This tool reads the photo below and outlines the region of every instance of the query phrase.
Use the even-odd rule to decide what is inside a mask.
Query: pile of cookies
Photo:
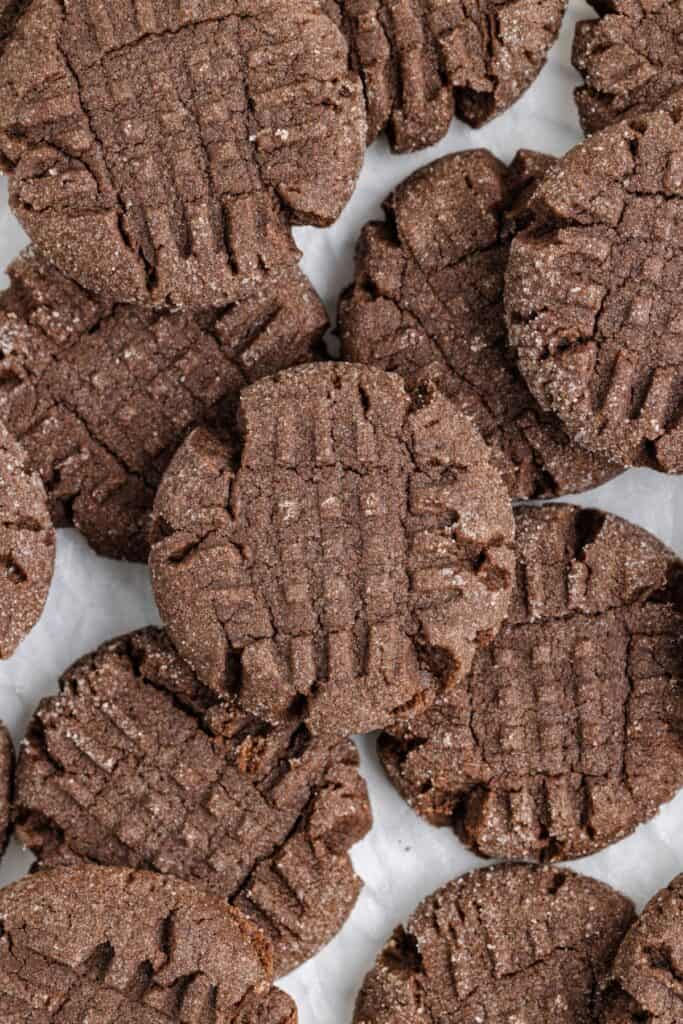
[[[683,875],[636,918],[631,903],[605,885],[549,864],[602,850],[654,816],[683,786],[683,564],[655,538],[615,516],[566,504],[528,503],[584,491],[633,466],[683,473],[683,4],[677,0],[593,0],[599,19],[579,25],[574,60],[586,80],[576,97],[588,138],[562,159],[522,150],[508,167],[483,150],[451,154],[412,175],[385,202],[385,220],[366,224],[359,239],[354,280],[339,302],[340,361],[326,352],[326,311],[299,267],[293,225],[331,225],[353,194],[367,145],[385,130],[395,151],[421,149],[444,136],[454,115],[475,127],[506,110],[536,78],[559,31],[567,0],[192,0],[0,0],[0,167],[8,174],[12,207],[34,243],[12,266],[0,308],[0,657],[8,658],[40,617],[53,574],[56,526],[76,526],[100,555],[149,563],[163,626],[116,639],[78,661],[34,712],[15,766],[11,740],[0,731],[0,846],[12,831],[35,856],[35,874],[0,892],[0,1017],[4,1023],[294,1024],[297,1008],[272,982],[316,954],[344,925],[362,888],[349,854],[373,823],[352,734],[379,731],[378,756],[395,787],[429,823],[451,829],[477,855],[506,862],[458,879],[426,900],[382,951],[357,1000],[356,1024],[447,1022],[614,1024],[683,1021]]]

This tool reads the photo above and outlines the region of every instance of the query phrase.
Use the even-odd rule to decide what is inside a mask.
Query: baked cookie
[[[573,57],[574,64],[586,82],[575,94],[583,127],[588,132],[596,131],[635,111],[656,109],[676,89],[683,87],[683,50],[680,43],[683,30],[683,3],[679,0],[587,0],[598,14],[598,19],[581,22],[577,25]]]
[[[11,738],[5,726],[0,723],[0,856],[5,851],[9,837],[11,820],[11,809],[14,769],[14,751]]]
[[[606,885],[570,872],[524,865],[502,866],[472,872],[439,890],[420,905],[405,927],[399,927],[366,979],[356,1007],[355,1024],[413,1024],[422,1019],[444,1022],[523,1022],[529,1024],[594,1024],[599,988],[624,933],[634,917],[631,903]]]
[[[671,474],[683,472],[683,297],[679,286],[683,254],[683,100],[666,111],[628,118],[587,139],[550,170],[531,199],[532,221],[513,241],[506,279],[506,300],[510,337],[526,380],[541,405],[559,415],[571,436],[580,444],[626,465],[646,465]]]
[[[152,585],[173,642],[207,686],[221,693],[236,692],[244,708],[268,721],[278,721],[294,709],[314,731],[347,735],[389,725],[398,714],[411,714],[463,680],[477,649],[495,636],[506,614],[514,574],[513,525],[509,497],[477,430],[438,391],[428,386],[409,393],[400,377],[367,367],[327,364],[288,371],[244,390],[240,404],[241,435],[229,443],[198,429],[179,451],[160,487],[155,504],[156,543],[151,552]]]
[[[46,601],[54,569],[56,538],[50,519],[45,492],[39,478],[30,468],[26,453],[0,422],[0,658],[9,658],[40,618]]]
[[[95,867],[45,872],[23,879],[0,891],[0,1014],[4,1024],[46,1024],[59,1021],[125,1021],[134,1024],[184,1024],[194,1022],[296,1024],[297,1010],[287,994],[272,988],[272,960],[268,941],[240,913],[206,896],[187,883],[145,872]]]
[[[341,32],[321,13],[315,0],[215,0],[181,5],[120,0],[114,5],[81,0],[32,0],[21,4],[22,12],[7,40],[0,65],[0,163],[9,172],[11,206],[35,243],[60,269],[83,286],[118,300],[156,306],[189,307],[219,306],[264,285],[270,275],[298,262],[299,254],[289,231],[292,223],[327,225],[335,220],[352,194],[362,163],[366,128],[362,87],[356,75],[349,72],[348,46]]]
[[[590,854],[625,836],[650,817],[683,786],[683,591],[683,566],[656,538],[616,517],[568,506],[549,506],[516,512],[518,573],[508,621],[490,648],[479,652],[465,685],[424,715],[379,741],[380,757],[393,782],[417,811],[434,824],[451,826],[476,853],[489,858],[559,860]]]
[[[612,982],[607,993],[604,1012],[600,1018],[601,1024],[636,1024],[641,1021],[650,1024],[679,1024],[681,1017],[681,979],[679,966],[683,955],[683,875],[679,875],[669,886],[654,897],[628,932],[617,954],[612,971]]]
[[[149,869],[182,878],[237,906],[273,940],[277,975],[284,974],[312,956],[337,933],[351,911],[361,887],[347,852],[371,827],[371,812],[355,749],[349,740],[326,742],[312,738],[305,726],[290,722],[274,729],[203,689],[160,631],[148,629],[109,643],[65,673],[60,683],[60,695],[43,700],[30,725],[18,762],[14,815],[19,838],[36,855],[39,868],[91,863]]]
[[[446,134],[454,115],[476,128],[508,109],[536,79],[559,32],[568,0],[452,0],[448,5],[438,0],[321,0],[321,5],[348,36],[353,64],[363,79],[368,115],[368,142],[372,142],[386,128],[392,145],[398,151],[416,150],[434,144]]]
[[[387,223],[369,223],[363,230],[357,251],[355,284],[343,295],[338,319],[343,353],[346,359],[399,372],[411,384],[425,375],[433,378],[455,405],[471,417],[493,450],[492,455],[514,499],[548,497],[590,489],[616,473],[618,468],[572,444],[556,416],[543,412],[529,391],[508,350],[503,300],[505,267],[514,230],[523,225],[529,196],[554,161],[538,153],[520,152],[509,170],[484,149],[445,157],[407,179],[385,203]]]
[[[145,561],[148,554],[148,525],[154,493],[171,456],[194,424],[230,422],[241,387],[277,370],[315,358],[328,321],[317,295],[296,267],[250,297],[216,311],[168,314],[109,302],[79,288],[30,250],[10,267],[11,286],[0,298],[0,419],[19,437],[45,484],[55,525],[75,525],[101,555]]]

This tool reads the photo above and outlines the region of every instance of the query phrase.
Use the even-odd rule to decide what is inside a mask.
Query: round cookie
[[[506,279],[506,301],[510,339],[531,390],[544,408],[556,412],[577,443],[626,465],[645,465],[671,474],[683,472],[683,300],[679,286],[683,255],[683,103],[672,103],[669,110],[626,119],[587,139],[550,170],[531,199],[532,221],[513,241]]]
[[[44,489],[38,476],[30,469],[26,453],[0,422],[0,658],[9,658],[38,621],[45,605],[54,569],[56,538],[51,522]]]
[[[634,917],[631,903],[606,885],[570,872],[524,865],[502,866],[472,872],[439,890],[420,905],[405,927],[398,928],[366,979],[357,1003],[354,1024],[411,1024],[424,1019],[447,1024],[521,1022],[533,1024],[594,1024],[599,988],[622,937]]]
[[[276,974],[283,975],[313,955],[337,933],[350,913],[362,886],[350,862],[348,851],[372,826],[366,787],[358,771],[358,754],[349,740],[314,740],[304,725],[292,722],[273,728],[204,690],[161,632],[150,628],[107,644],[65,673],[60,682],[60,695],[42,701],[30,725],[18,762],[14,812],[18,838],[36,854],[38,868],[88,863],[149,869],[182,878],[235,905],[260,927],[274,943]]]
[[[588,855],[625,836],[653,815],[683,784],[683,672],[682,564],[654,537],[616,517],[567,505],[516,511],[518,573],[508,621],[490,648],[478,653],[466,683],[424,715],[379,740],[380,757],[393,782],[415,809],[434,824],[452,826],[467,845],[483,857],[512,859],[559,860]]]
[[[271,722],[295,710],[315,731],[349,735],[388,725],[399,714],[410,714],[461,682],[477,649],[495,636],[506,614],[514,574],[513,525],[509,497],[477,430],[436,389],[426,386],[409,393],[400,377],[367,367],[331,363],[288,371],[244,390],[240,402],[241,437],[222,442],[201,429],[193,433],[175,457],[154,502],[157,537],[150,563],[157,602],[174,643],[207,686],[222,693],[237,692],[244,708]]]
[[[9,172],[11,206],[35,243],[62,271],[83,286],[117,300],[155,306],[190,307],[219,306],[263,285],[271,274],[295,265],[300,257],[289,230],[292,223],[330,225],[351,196],[362,164],[366,127],[361,83],[348,69],[348,48],[342,33],[320,11],[315,0],[225,0],[177,5],[135,0],[119,0],[114,6],[85,0],[29,0],[6,43],[0,66],[0,164]]]
[[[617,467],[572,444],[556,416],[543,412],[531,395],[508,350],[503,300],[505,271],[512,235],[524,222],[529,195],[554,161],[538,153],[520,152],[509,170],[484,149],[444,157],[407,179],[385,203],[386,223],[369,223],[363,230],[357,251],[355,283],[342,298],[338,315],[343,354],[347,359],[401,373],[410,384],[429,374],[456,406],[469,414],[493,450],[493,457],[514,499],[550,497],[589,489],[618,472]]]
[[[337,22],[349,39],[353,66],[361,73],[368,112],[368,142],[372,142],[385,128],[395,151],[417,150],[438,142],[447,132],[454,115],[476,128],[508,109],[536,79],[559,32],[568,0],[456,0],[447,4],[439,0],[320,0],[322,8]]]
[[[677,1024],[681,1019],[681,986],[680,965],[683,954],[683,875],[680,875],[650,901],[639,918],[629,930],[616,956],[612,972],[612,982],[607,991],[604,1010],[600,1020],[601,1024],[635,1024],[646,1021],[650,1024]]]
[[[207,897],[188,883],[144,872],[93,867],[38,873],[0,891],[0,1015],[4,1024],[62,1021],[125,1021],[131,1024],[181,1024],[210,1021],[220,1024],[267,1022],[271,1024],[297,1024],[297,1011],[290,997],[272,987],[272,955],[266,938],[238,912]]]
[[[11,738],[5,726],[0,722],[0,856],[5,851],[9,838],[11,823],[11,810],[14,770],[14,750]]]
[[[576,98],[582,124],[587,133],[598,130],[635,111],[654,110],[675,90],[683,87],[683,50],[680,42],[683,31],[683,3],[679,0],[587,0],[598,14],[598,19],[578,22],[573,55],[573,64],[584,77],[585,84],[576,91]]]
[[[170,457],[196,422],[229,423],[241,387],[277,370],[316,358],[328,320],[315,292],[297,268],[269,281],[268,286],[241,301],[211,312],[167,314],[109,302],[81,289],[30,250],[10,267],[11,287],[0,296],[0,418],[21,441],[45,485],[56,526],[75,525],[101,555],[145,561],[148,554],[148,526],[154,494]]]

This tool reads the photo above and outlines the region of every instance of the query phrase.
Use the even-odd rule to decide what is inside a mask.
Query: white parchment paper
[[[359,741],[376,819],[371,835],[354,849],[353,861],[366,886],[347,926],[321,954],[282,982],[299,1004],[301,1024],[349,1024],[357,992],[365,974],[395,926],[407,917],[419,900],[450,879],[481,863],[446,829],[435,829],[420,821],[390,786],[377,762],[371,737]],[[578,80],[570,65],[570,54],[576,20],[592,15],[586,3],[573,0],[560,39],[536,84],[511,111],[479,132],[454,123],[446,140],[429,150],[403,157],[394,156],[382,139],[370,149],[356,194],[337,225],[327,230],[301,229],[296,234],[304,255],[303,266],[334,317],[339,291],[351,281],[355,241],[364,222],[381,216],[381,202],[396,185],[416,169],[449,152],[487,146],[501,159],[509,162],[520,147],[530,147],[561,155],[582,137],[571,93]],[[55,691],[59,675],[76,659],[117,635],[158,621],[146,568],[98,559],[75,531],[60,531],[55,578],[43,619],[11,660],[0,664],[0,717],[8,723],[18,744],[38,699]],[[574,863],[575,869],[610,883],[635,900],[639,907],[683,868],[683,791],[658,817],[629,838],[599,854]],[[615,512],[646,528],[683,555],[683,477],[669,478],[647,471],[633,471],[577,500],[582,504]],[[8,210],[6,182],[0,181],[0,271],[28,241]],[[5,884],[20,876],[30,865],[30,857],[13,842],[0,871],[0,883]],[[0,286],[7,282],[0,272]]]

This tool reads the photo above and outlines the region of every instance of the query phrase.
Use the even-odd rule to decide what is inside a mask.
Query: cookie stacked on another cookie
[[[386,223],[373,222],[364,227],[357,249],[355,282],[341,298],[339,324],[344,358],[398,372],[412,385],[428,378],[459,408],[471,417],[485,439],[514,499],[549,497],[586,490],[619,473],[619,465],[573,444],[557,416],[543,411],[524,382],[509,348],[504,313],[504,278],[512,237],[527,222],[529,198],[555,160],[538,153],[522,151],[508,169],[484,149],[444,157],[408,178],[385,202]]]
[[[315,739],[304,725],[292,720],[275,727],[242,711],[235,702],[223,702],[200,684],[161,631],[150,629],[116,640],[74,665],[60,680],[60,696],[44,699],[30,724],[18,763],[14,814],[18,838],[35,853],[40,869],[91,863],[153,870],[190,881],[219,901],[229,901],[254,921],[273,942],[277,976],[283,975],[313,955],[337,933],[352,909],[361,888],[347,851],[370,830],[371,814],[365,785],[358,772],[358,755],[350,741]]]
[[[9,269],[11,284],[0,298],[0,418],[25,446],[31,467],[39,473],[46,487],[53,520],[57,526],[76,526],[101,556],[146,561],[149,548],[148,530],[154,496],[163,473],[177,447],[196,423],[231,424],[241,387],[283,368],[320,357],[327,318],[319,298],[297,267],[272,276],[264,287],[218,309],[170,313],[111,301],[80,288],[34,251],[27,251]]]

